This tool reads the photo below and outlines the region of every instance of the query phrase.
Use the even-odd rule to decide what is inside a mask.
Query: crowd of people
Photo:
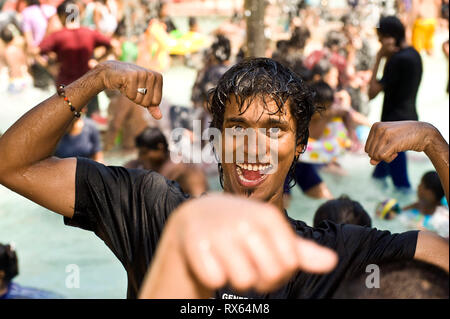
[[[267,42],[266,58],[248,58],[244,13],[237,12],[209,34],[202,34],[195,16],[188,19],[189,30],[183,34],[170,17],[169,1],[153,1],[79,0],[51,1],[25,0],[0,11],[0,59],[9,72],[8,94],[22,94],[28,85],[57,92],[22,117],[0,139],[0,184],[63,216],[65,224],[92,231],[108,245],[128,272],[128,298],[193,298],[204,297],[289,298],[426,297],[448,298],[448,288],[433,282],[436,278],[448,278],[448,143],[432,125],[419,121],[416,102],[423,72],[422,54],[435,55],[434,33],[437,28],[448,28],[448,1],[436,0],[396,1],[397,15],[382,16],[374,26],[362,23],[363,1],[349,1],[350,7],[320,35],[316,29],[327,19],[327,11],[302,1],[289,12],[285,30],[278,30]],[[413,230],[398,235],[374,229],[370,213],[349,195],[333,194],[321,177],[321,172],[346,176],[339,159],[346,154],[368,154],[374,167],[373,178],[384,180],[390,176],[396,189],[407,192],[412,189],[407,170],[407,151],[425,152],[436,169],[425,174],[417,188],[417,202],[402,208],[394,199],[381,202],[374,217],[386,220],[398,219]],[[209,127],[241,134],[251,129],[269,128],[278,139],[277,171],[267,174],[270,161],[228,163],[223,161],[224,150],[194,134],[195,119],[201,124],[201,133]],[[162,95],[162,75],[177,59],[196,68],[197,75],[191,92],[191,105],[175,106]],[[362,288],[360,275],[368,264],[381,264],[388,274],[402,270],[410,282],[429,281],[429,291],[407,290],[408,294],[394,293],[388,288],[405,282],[399,279],[385,281],[387,287],[376,296]],[[316,211],[312,227],[287,215],[295,184],[309,199],[327,199]],[[214,163],[194,163],[192,153],[185,154],[181,163],[170,156],[198,142]],[[380,124],[369,121],[369,102],[383,91],[384,97]],[[0,296],[14,296],[11,273],[0,263]],[[122,167],[105,166],[109,152],[128,155]],[[211,175],[218,178],[225,195],[208,195]],[[104,90],[108,98],[107,118],[101,114],[97,95]],[[0,245],[0,256],[10,268],[11,247]],[[174,141],[171,131],[183,127],[183,136]],[[448,41],[441,45],[448,58]]]

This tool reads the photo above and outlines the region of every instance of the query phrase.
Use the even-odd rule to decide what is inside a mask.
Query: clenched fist
[[[253,289],[259,292],[267,292],[278,288],[299,270],[315,273],[325,273],[330,271],[336,266],[337,256],[334,251],[297,236],[283,214],[272,205],[228,195],[209,195],[184,203],[173,213],[166,226],[150,269],[140,293],[140,298],[206,298],[211,296],[213,291],[228,284],[237,291],[241,292]]]
[[[138,66],[133,64],[115,61],[107,61],[99,64],[97,67],[101,69],[102,79],[104,89],[119,90],[122,94],[135,103],[147,108],[152,116],[156,119],[160,119],[162,116],[159,107],[162,98],[163,78],[161,74]],[[142,93],[142,89],[146,89],[146,94]]]
[[[381,122],[373,124],[366,143],[365,150],[371,159],[371,164],[375,165],[382,161],[391,162],[396,158],[399,152],[409,151],[424,152],[430,145],[434,136],[436,135],[436,128],[429,123],[414,121],[400,121],[396,122]]]

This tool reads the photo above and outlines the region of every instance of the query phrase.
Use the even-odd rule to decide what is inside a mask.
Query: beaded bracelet
[[[65,93],[65,85],[59,85],[57,91],[58,95],[62,97],[63,97],[64,101],[69,105],[70,109],[74,114],[75,117],[80,118],[81,114],[81,112],[76,111],[75,107],[73,107],[71,102],[69,100]]]

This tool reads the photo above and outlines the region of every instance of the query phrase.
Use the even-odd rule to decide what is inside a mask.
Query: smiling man
[[[293,166],[306,146],[309,133],[309,123],[314,110],[312,93],[302,80],[287,69],[272,60],[260,58],[246,61],[235,66],[229,72],[225,73],[212,94],[209,110],[212,116],[212,127],[221,131],[223,139],[227,141],[232,136],[236,136],[236,141],[233,148],[225,147],[231,143],[225,142],[222,152],[221,176],[225,192],[244,195],[260,200],[270,202],[283,211],[283,179],[293,170]],[[239,143],[239,136],[248,134],[247,142]],[[233,156],[227,156],[231,151]]]
[[[43,206],[64,216],[65,224],[95,232],[120,260],[128,274],[128,298],[136,297],[158,246],[158,254],[170,253],[171,259],[161,258],[153,265],[157,287],[150,296],[171,297],[210,296],[213,290],[219,298],[259,297],[274,298],[329,298],[344,278],[372,264],[392,260],[424,259],[448,269],[448,243],[430,234],[416,231],[398,234],[350,225],[341,225],[325,222],[318,228],[311,228],[301,221],[291,219],[283,208],[283,185],[287,175],[292,176],[292,167],[306,146],[309,123],[314,110],[312,94],[304,82],[291,71],[271,59],[259,58],[242,61],[226,72],[212,93],[210,109],[213,118],[212,126],[220,131],[224,140],[228,129],[234,132],[232,148],[215,149],[223,160],[219,167],[225,192],[232,195],[210,196],[180,205],[189,199],[177,185],[153,171],[109,167],[83,158],[59,159],[50,156],[73,118],[91,98],[104,89],[117,89],[134,102],[147,108],[156,119],[162,118],[158,106],[161,100],[162,78],[160,74],[133,65],[117,62],[104,62],[69,86],[31,110],[12,126],[0,139],[0,183]],[[185,290],[177,285],[177,280],[195,274],[202,284]],[[257,143],[239,143],[236,136],[255,131]],[[437,151],[433,151],[434,156],[445,158]],[[232,160],[228,162],[226,154],[231,152]],[[167,235],[159,242],[164,229]],[[260,145],[268,146],[262,153]]]

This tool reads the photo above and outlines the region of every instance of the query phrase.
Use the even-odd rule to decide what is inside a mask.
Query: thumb
[[[327,273],[333,270],[337,264],[338,260],[337,254],[332,250],[326,247],[317,244],[310,240],[306,240],[298,237],[297,242],[297,253],[299,269],[306,272],[313,273]]]
[[[162,114],[160,109],[159,106],[151,106],[147,108],[152,117],[156,119],[156,120],[160,120],[162,118]]]

